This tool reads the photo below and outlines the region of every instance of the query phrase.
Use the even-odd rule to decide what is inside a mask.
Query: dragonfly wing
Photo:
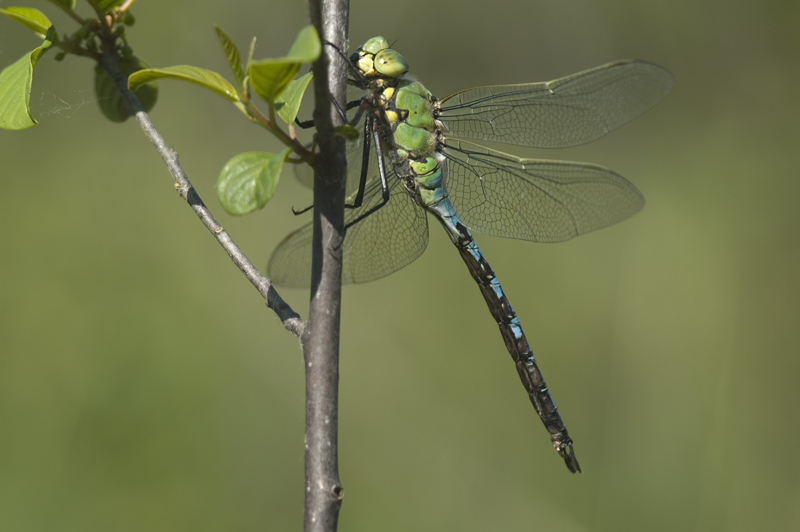
[[[418,258],[426,248],[428,240],[427,214],[412,201],[401,182],[387,166],[391,196],[388,204],[347,229],[343,244],[343,264],[342,283],[360,283],[375,280],[395,272]],[[277,285],[292,287],[306,287],[310,285],[312,226],[310,222],[287,236],[274,252],[268,266],[268,275]],[[362,206],[358,209],[346,209],[345,216],[345,225],[383,200],[380,179],[375,179],[368,183]]]
[[[469,228],[484,234],[540,242],[558,242],[617,223],[637,213],[644,205],[644,198],[637,188],[623,177],[601,166],[581,163],[527,159],[522,159],[467,142],[450,139],[443,151],[447,161],[446,189],[453,206]]]
[[[297,180],[304,185],[310,188],[313,188],[313,181],[314,173],[313,169],[310,165],[306,164],[296,164],[294,167],[294,173]],[[348,164],[348,172],[351,170]]]
[[[478,87],[456,93],[441,100],[440,118],[448,130],[457,137],[541,148],[553,148],[580,145],[597,139],[639,116],[664,98],[674,84],[674,79],[669,71],[653,63],[635,60],[625,60],[611,63],[549,82],[527,84]]]

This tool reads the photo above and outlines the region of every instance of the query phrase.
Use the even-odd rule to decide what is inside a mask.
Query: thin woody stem
[[[290,134],[288,134],[276,125],[275,117],[268,118],[262,113],[246,94],[245,105],[247,110],[254,121],[275,135],[282,143],[291,148],[307,162],[311,163],[312,153],[292,134],[293,130],[292,125],[289,126]]]
[[[306,369],[306,418],[304,532],[332,532],[336,530],[344,491],[338,473],[338,411],[339,337],[341,302],[342,246],[344,235],[344,204],[346,163],[343,138],[335,134],[335,126],[341,124],[342,120],[331,100],[345,101],[347,65],[326,46],[320,57],[313,65],[315,85],[315,121],[319,151],[315,163],[311,290],[308,325],[302,339]],[[322,40],[332,42],[344,49],[347,45],[349,0],[309,0],[309,8],[312,21]]]
[[[304,332],[305,324],[298,314],[284,301],[275,289],[270,279],[261,274],[215,218],[203,202],[191,183],[179,162],[177,153],[168,146],[155,127],[133,92],[128,89],[126,75],[120,70],[113,40],[103,39],[103,53],[98,62],[110,75],[121,94],[128,109],[136,119],[145,134],[149,138],[164,162],[175,181],[175,187],[181,197],[187,202],[198,217],[240,270],[264,298],[267,306],[275,312],[286,329],[299,338]]]
[[[118,8],[118,12],[123,13],[127,11],[131,6],[134,2],[136,0],[127,0]]]

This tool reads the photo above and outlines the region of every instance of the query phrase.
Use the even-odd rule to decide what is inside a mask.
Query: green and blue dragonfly
[[[549,82],[478,87],[437,99],[409,74],[408,62],[381,37],[369,39],[351,55],[352,85],[364,91],[351,124],[364,120],[364,135],[348,152],[346,232],[343,244],[343,283],[359,283],[378,279],[404,267],[422,254],[428,243],[428,212],[442,225],[475,279],[496,322],[523,384],[556,449],[572,473],[580,471],[568,431],[549,392],[515,312],[470,231],[537,242],[560,242],[626,219],[644,207],[643,196],[632,183],[610,170],[593,164],[519,158],[472,143],[468,139],[542,148],[573,146],[593,141],[644,113],[669,93],[674,81],[669,71],[652,63],[634,60],[618,61]],[[310,223],[287,236],[273,254],[268,267],[268,274],[278,286],[309,286],[312,228]]]

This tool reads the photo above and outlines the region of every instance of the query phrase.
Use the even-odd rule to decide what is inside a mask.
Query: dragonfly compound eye
[[[389,48],[388,42],[383,36],[377,36],[370,39],[363,44],[359,49],[374,55],[381,51]]]
[[[375,70],[383,76],[392,77],[399,77],[408,72],[409,67],[407,60],[399,53],[391,49],[387,49],[380,52],[375,56],[374,65]]]

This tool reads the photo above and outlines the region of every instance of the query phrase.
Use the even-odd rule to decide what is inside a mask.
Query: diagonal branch
[[[151,141],[165,163],[176,183],[175,188],[222,247],[236,265],[264,298],[267,306],[275,312],[285,328],[299,338],[303,335],[305,324],[298,314],[284,301],[275,289],[270,279],[261,274],[215,218],[197,193],[179,162],[177,153],[169,147],[160,135],[134,93],[128,89],[126,75],[120,70],[117,56],[113,43],[103,45],[103,53],[99,59],[99,63],[113,79],[129,111],[136,119],[145,134]]]

